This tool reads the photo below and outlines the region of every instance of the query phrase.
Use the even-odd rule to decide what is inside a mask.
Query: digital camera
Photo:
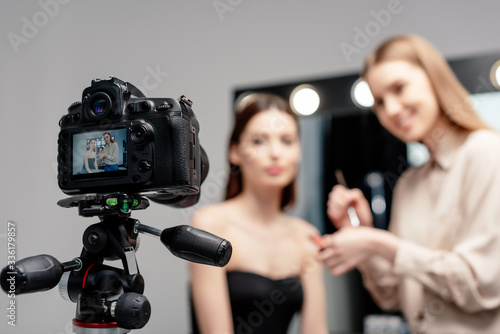
[[[96,79],[91,81],[91,86],[83,90],[81,102],[75,102],[68,109],[68,113],[59,120],[60,130],[58,137],[58,183],[61,190],[67,194],[103,193],[120,191],[132,193],[156,192],[157,199],[163,200],[199,194],[201,184],[208,171],[208,159],[198,140],[199,124],[191,107],[193,102],[183,96],[176,100],[171,98],[147,98],[136,86],[113,77],[104,80]]]

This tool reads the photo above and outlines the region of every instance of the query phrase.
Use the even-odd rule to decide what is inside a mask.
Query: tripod
[[[83,248],[79,257],[67,262],[61,263],[51,255],[38,255],[18,261],[14,267],[5,267],[0,275],[2,289],[7,293],[14,277],[16,294],[49,290],[59,283],[59,290],[63,298],[76,303],[76,313],[73,322],[73,331],[77,334],[122,334],[145,326],[151,316],[151,306],[144,294],[144,280],[139,270],[135,255],[138,245],[138,233],[146,233],[159,237],[162,242],[174,255],[189,261],[222,267],[227,264],[231,256],[232,248],[230,242],[207,232],[184,225],[161,230],[142,224],[137,220],[130,217],[132,210],[144,209],[149,206],[149,201],[145,197],[118,192],[114,193],[75,196],[59,201],[58,205],[64,207],[78,207],[79,215],[87,217],[99,216],[100,222],[89,226],[85,231],[82,238]],[[102,264],[103,261],[121,260],[123,269]]]

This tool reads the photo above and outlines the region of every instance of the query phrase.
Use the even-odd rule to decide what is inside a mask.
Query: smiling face
[[[106,132],[103,136],[104,142],[109,145],[111,141],[111,138],[109,134],[107,133]]]
[[[424,142],[431,137],[433,130],[443,123],[443,115],[440,109],[435,93],[427,75],[422,68],[404,60],[394,60],[381,62],[375,65],[365,74],[365,78],[371,90],[375,100],[374,107],[375,112],[381,124],[394,135],[404,142],[420,141]]]
[[[300,161],[300,149],[297,124],[293,117],[286,113],[275,109],[270,109],[258,113],[249,120],[239,139],[239,143],[231,145],[229,156],[231,163],[240,167],[242,175],[244,188],[249,184],[264,187],[273,187],[282,189],[291,183],[296,176],[298,164]]]

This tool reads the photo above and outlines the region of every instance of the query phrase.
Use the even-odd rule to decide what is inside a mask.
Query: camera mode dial
[[[165,111],[171,109],[173,107],[172,104],[169,104],[165,102],[164,103],[157,106],[156,109],[158,111]]]
[[[69,113],[73,111],[82,106],[82,103],[79,101],[75,101],[77,102],[73,102],[67,109]]]

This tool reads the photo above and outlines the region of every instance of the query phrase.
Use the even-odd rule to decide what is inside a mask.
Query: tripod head
[[[4,268],[0,275],[1,286],[4,291],[19,294],[50,290],[59,283],[59,290],[63,298],[77,304],[76,314],[72,324],[78,333],[103,333],[103,329],[110,333],[125,333],[124,330],[143,328],[150,318],[151,310],[150,303],[144,295],[144,280],[139,270],[135,255],[138,245],[138,234],[144,233],[159,237],[161,241],[173,255],[189,261],[221,267],[226,265],[231,257],[232,249],[230,242],[205,231],[185,225],[177,226],[161,230],[142,224],[136,219],[130,218],[132,210],[146,209],[149,205],[148,199],[139,195],[118,192],[114,193],[72,196],[57,203],[63,207],[78,207],[79,215],[87,217],[99,216],[100,222],[89,226],[82,236],[83,248],[79,257],[67,262],[62,263],[52,256],[43,254],[23,259],[15,264]],[[122,268],[103,265],[103,261],[121,260]]]

